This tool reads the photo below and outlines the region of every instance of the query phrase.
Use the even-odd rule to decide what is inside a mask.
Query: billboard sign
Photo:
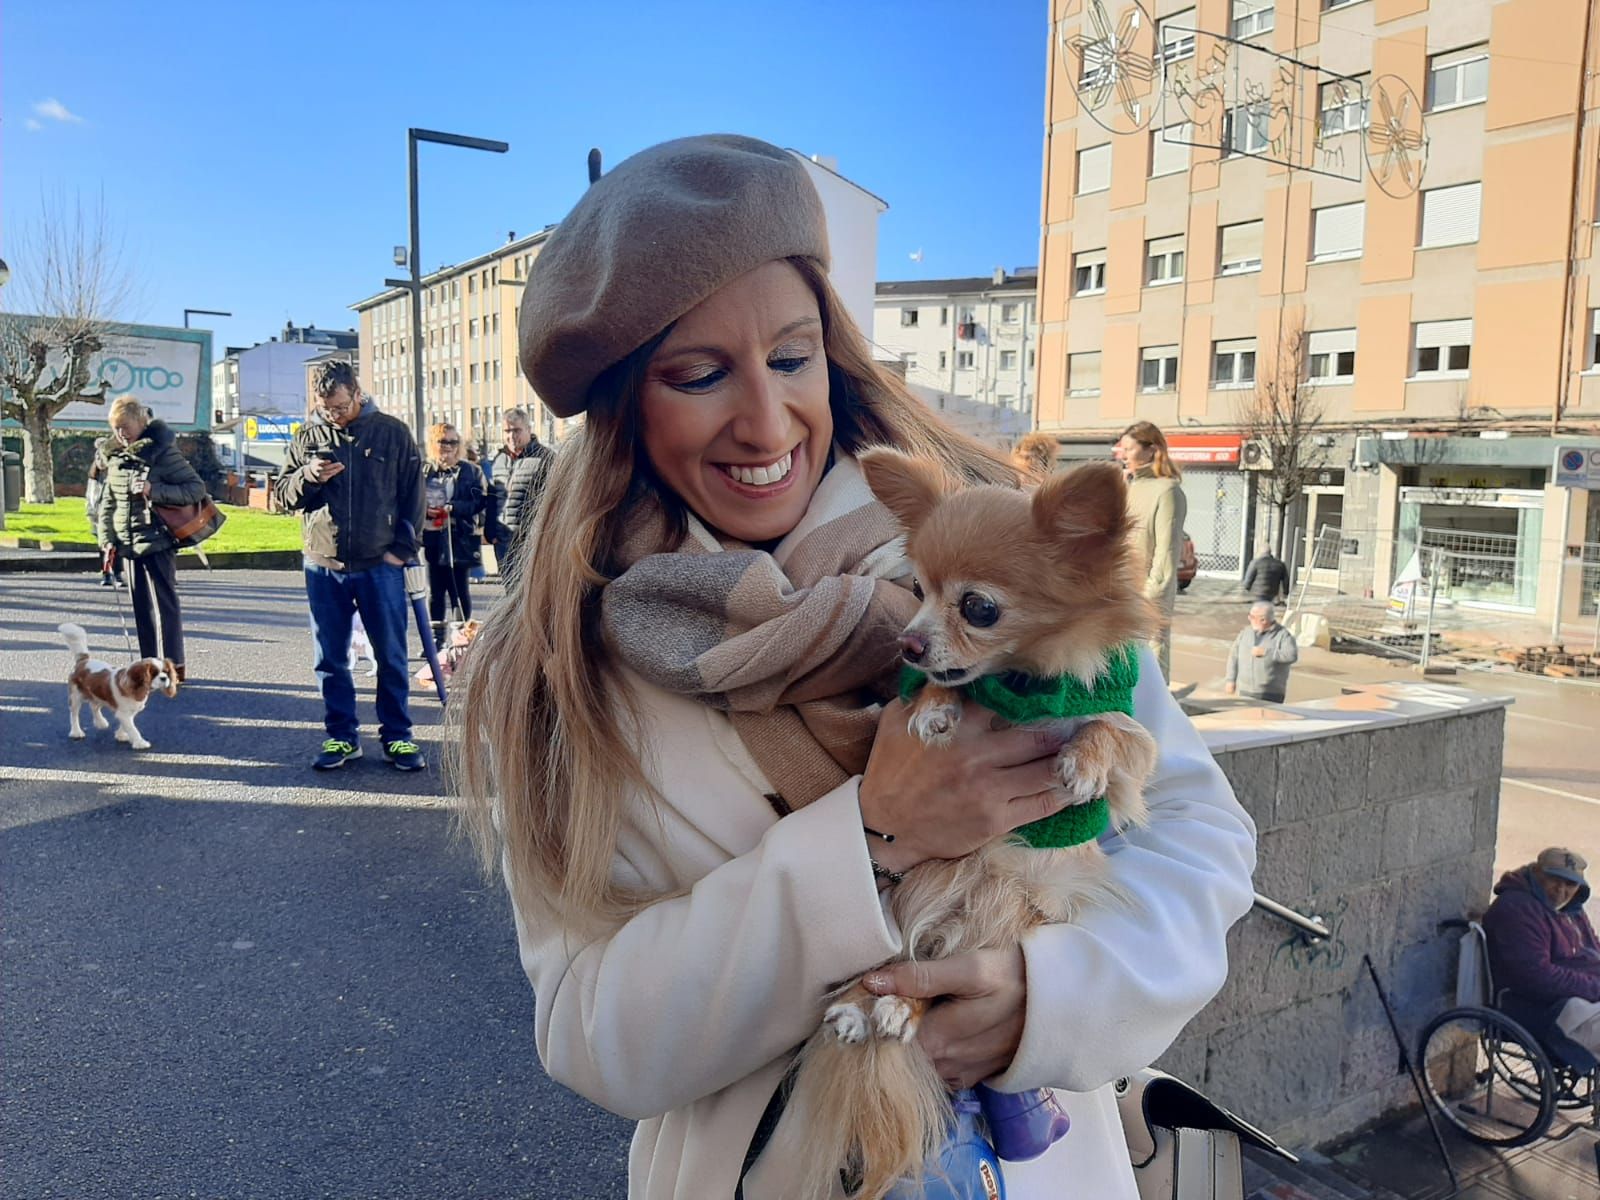
[[[251,415],[244,419],[244,439],[250,442],[289,442],[303,423],[303,419],[296,417],[282,417]]]
[[[74,402],[61,411],[52,424],[64,428],[92,427],[104,430],[110,401],[127,394],[136,397],[157,417],[179,431],[209,429],[211,417],[211,331],[154,326],[108,324],[102,336],[102,350],[91,359],[87,388],[92,391],[106,384],[106,403]],[[64,370],[65,358],[60,351],[50,353],[47,370]]]

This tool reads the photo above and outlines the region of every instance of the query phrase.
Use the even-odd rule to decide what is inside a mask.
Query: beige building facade
[[[1150,83],[1133,82],[1142,127],[1097,100],[1097,19],[1116,25],[1133,0],[1053,0],[1047,77],[1035,427],[1058,434],[1066,458],[1095,453],[1136,418],[1160,424],[1195,470],[1189,505],[1204,533],[1201,562],[1222,574],[1237,569],[1259,534],[1241,408],[1274,375],[1297,380],[1324,413],[1315,443],[1326,469],[1293,518],[1309,534],[1328,523],[1364,533],[1383,589],[1408,547],[1460,533],[1507,560],[1505,576],[1480,602],[1547,611],[1562,546],[1600,541],[1600,507],[1589,492],[1567,498],[1549,485],[1555,445],[1600,443],[1600,138],[1596,0],[1146,0],[1131,48],[1156,66]],[[1396,136],[1409,140],[1404,156],[1387,151]]]

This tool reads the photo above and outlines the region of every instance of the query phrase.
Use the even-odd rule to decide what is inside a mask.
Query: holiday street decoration
[[[1095,121],[1112,133],[1136,132],[1148,126],[1158,107],[1165,57],[1156,49],[1156,24],[1138,0],[1132,0],[1114,23],[1103,0],[1088,0],[1085,10],[1085,32],[1067,38],[1063,29],[1061,45],[1073,85],[1084,108]]]

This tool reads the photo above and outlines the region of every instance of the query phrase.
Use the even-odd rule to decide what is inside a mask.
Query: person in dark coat
[[[513,581],[520,542],[519,532],[531,517],[549,464],[550,451],[538,441],[526,410],[515,408],[506,411],[503,418],[504,443],[492,458],[490,466],[490,500],[485,526],[487,535],[495,550],[501,579],[509,588]]]
[[[452,424],[437,424],[429,428],[429,459],[424,472],[425,505],[424,548],[428,563],[431,618],[439,634],[435,639],[442,645],[442,626],[452,595],[459,606],[461,619],[471,618],[472,604],[469,587],[469,572],[481,555],[476,533],[476,517],[486,502],[484,477],[478,465],[461,458],[461,434]]]
[[[96,536],[98,543],[98,514],[108,466],[107,451],[112,440],[109,436],[96,439],[93,448],[93,459],[86,474],[85,493],[86,510],[92,535]],[[102,553],[100,586],[105,587],[117,586],[107,555]]]
[[[422,460],[409,428],[363,396],[352,364],[333,360],[315,367],[311,387],[316,410],[295,434],[273,489],[282,510],[301,514],[306,588],[316,646],[314,669],[324,706],[326,738],[311,765],[318,770],[333,770],[362,755],[355,692],[349,665],[354,614],[359,612],[378,664],[376,705],[383,758],[400,771],[424,770],[427,759],[412,738],[407,655],[408,604],[403,569],[416,555],[423,519]]]
[[[1243,587],[1256,600],[1277,603],[1281,597],[1286,597],[1289,589],[1289,572],[1286,564],[1272,553],[1270,547],[1264,544],[1259,547],[1257,556],[1248,564],[1243,580]]]
[[[1535,862],[1505,874],[1494,887],[1496,898],[1483,918],[1491,970],[1496,989],[1510,989],[1513,998],[1505,1005],[1515,1018],[1552,1021],[1568,1037],[1600,1055],[1600,944],[1582,907],[1591,894],[1584,873],[1588,864],[1579,854],[1556,846],[1542,851]]]
[[[133,610],[141,657],[162,657],[173,662],[180,683],[187,677],[180,605],[176,585],[176,540],[154,507],[199,504],[207,495],[205,484],[176,447],[174,433],[162,420],[154,419],[135,397],[125,395],[112,403],[107,417],[113,433],[105,448],[105,476],[96,519],[96,537],[105,562],[118,564],[130,573]]]

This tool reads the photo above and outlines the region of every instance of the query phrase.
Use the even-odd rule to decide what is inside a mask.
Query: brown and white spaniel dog
[[[145,707],[152,692],[159,690],[169,698],[177,696],[178,673],[171,661],[146,657],[121,670],[89,657],[86,631],[77,624],[65,623],[57,627],[76,659],[69,677],[69,736],[75,740],[87,737],[79,721],[80,705],[88,703],[96,729],[110,728],[104,710],[110,710],[118,722],[115,740],[129,743],[136,750],[148,749],[150,744],[137,730],[134,719]]]

